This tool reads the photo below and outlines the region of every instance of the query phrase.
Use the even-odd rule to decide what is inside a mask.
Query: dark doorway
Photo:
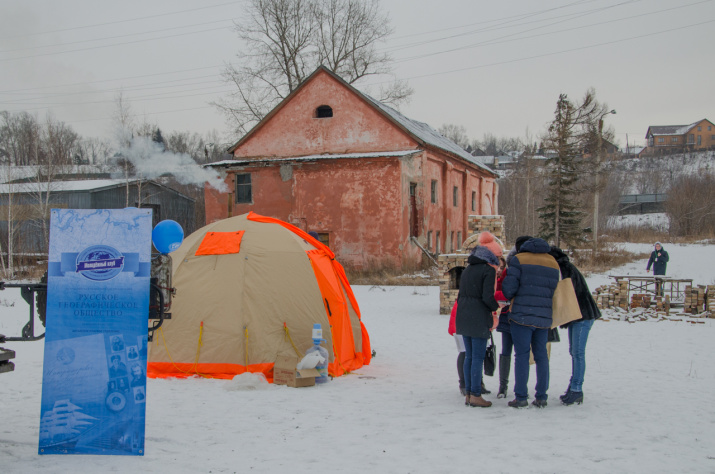
[[[418,217],[417,210],[416,191],[417,183],[410,183],[409,193],[410,195],[410,237],[418,237]]]

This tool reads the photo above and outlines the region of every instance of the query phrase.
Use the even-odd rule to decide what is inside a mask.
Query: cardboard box
[[[292,387],[305,387],[315,385],[315,380],[320,374],[317,369],[303,369],[299,370],[295,367],[300,360],[295,356],[278,356],[274,365],[274,384],[281,385],[286,385]]]

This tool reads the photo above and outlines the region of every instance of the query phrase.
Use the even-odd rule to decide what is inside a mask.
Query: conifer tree
[[[552,154],[546,161],[546,166],[549,177],[545,200],[546,204],[538,209],[540,224],[539,232],[541,237],[561,248],[563,243],[570,247],[583,241],[584,237],[581,222],[584,214],[581,210],[576,188],[578,177],[578,159],[580,155],[580,139],[578,131],[578,124],[579,111],[565,94],[561,94],[558,100],[554,118],[544,139],[544,145]]]

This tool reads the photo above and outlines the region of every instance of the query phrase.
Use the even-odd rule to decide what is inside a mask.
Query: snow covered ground
[[[567,407],[558,404],[558,395],[564,392],[571,372],[567,341],[552,345],[549,407],[513,410],[495,396],[497,377],[485,378],[495,406],[485,409],[465,407],[458,390],[454,341],[447,333],[447,316],[438,314],[438,287],[379,287],[359,286],[354,288],[377,357],[365,368],[324,385],[298,389],[257,383],[250,376],[231,381],[195,379],[183,380],[148,380],[147,394],[146,456],[140,457],[74,456],[37,456],[43,347],[43,342],[3,344],[17,351],[15,372],[0,375],[0,473],[47,473],[149,472],[156,473],[337,472],[416,473],[491,472],[715,472],[715,411],[711,405],[715,387],[715,319],[706,319],[704,324],[671,321],[645,322],[598,321],[594,326],[588,345],[584,405]],[[663,245],[670,253],[670,275],[693,277],[697,283],[712,283],[715,254],[712,247],[696,245]],[[0,292],[0,333],[18,335],[28,308],[14,288]],[[616,269],[609,273],[643,274],[646,261]],[[589,277],[590,287],[608,282],[606,274]],[[650,246],[627,245],[632,249],[649,250]],[[529,385],[532,392],[535,379],[533,368]]]

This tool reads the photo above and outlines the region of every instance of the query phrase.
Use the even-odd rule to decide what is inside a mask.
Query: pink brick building
[[[433,253],[456,251],[468,236],[468,214],[498,214],[496,175],[478,160],[424,123],[412,120],[359,91],[323,66],[317,70],[230,149],[235,158],[210,165],[223,173],[230,192],[222,194],[209,187],[205,190],[207,223],[251,211],[287,221],[307,231],[314,231],[329,245],[343,265],[358,269],[393,268],[413,269],[420,266],[424,257],[421,247]]]

